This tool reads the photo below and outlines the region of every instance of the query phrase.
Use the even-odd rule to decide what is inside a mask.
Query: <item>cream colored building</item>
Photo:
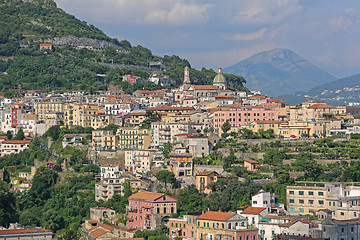
[[[0,145],[0,156],[8,155],[11,154],[15,154],[23,151],[27,149],[28,148],[31,141],[29,140],[4,140],[6,141],[2,141]]]
[[[177,135],[181,134],[190,133],[197,133],[195,124],[187,122],[174,122],[170,123],[160,122],[155,122],[151,124],[151,146],[153,147],[157,147],[162,146],[170,142],[171,144],[175,144],[177,139]]]
[[[38,117],[38,120],[44,120],[48,118],[46,117],[50,117],[46,114],[50,113],[54,114],[55,113],[62,112],[60,113],[64,112],[64,103],[58,102],[36,102],[35,105],[35,113]]]
[[[101,113],[99,114],[94,114],[91,118],[91,127],[95,129],[103,128],[109,125],[110,124],[114,124],[114,122],[115,116],[113,115],[105,114]]]
[[[150,150],[128,150],[126,151],[125,152],[125,169],[131,172],[146,172],[150,171],[151,166],[153,158],[153,153],[156,151]]]
[[[117,131],[116,135],[119,137],[119,141],[118,145],[120,149],[137,149],[144,150],[149,149],[151,141],[151,138],[150,129],[141,129],[138,127],[122,127],[117,130]]]
[[[322,182],[296,182],[298,185],[287,186],[286,190],[287,196],[287,209],[290,214],[302,214],[302,215],[315,213],[320,209],[328,209],[332,211],[333,218],[337,220],[346,220],[360,217],[360,186],[354,185],[360,183]]]
[[[97,105],[95,104],[86,104],[70,103],[66,103],[64,107],[64,121],[65,125],[70,126],[81,126],[85,128],[87,127],[91,127],[91,124],[92,116],[98,112]]]

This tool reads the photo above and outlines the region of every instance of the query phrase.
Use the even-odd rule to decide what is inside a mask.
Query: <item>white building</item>
[[[122,172],[120,167],[118,166],[113,166],[109,164],[105,164],[100,168],[101,170],[101,179],[112,178],[119,178]]]

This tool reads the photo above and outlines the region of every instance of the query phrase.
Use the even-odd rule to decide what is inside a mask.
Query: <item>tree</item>
[[[167,184],[169,183],[173,184],[176,181],[175,174],[167,170],[162,170],[160,171],[156,174],[156,178],[161,182],[165,183],[165,187],[167,190]]]
[[[170,142],[169,142],[163,146],[162,151],[163,154],[165,158],[169,158],[169,155],[172,149],[172,146]]]
[[[18,132],[14,138],[13,140],[24,140],[25,138],[25,136],[22,128],[21,127],[18,131]]]
[[[187,214],[187,212],[195,211],[199,212],[205,210],[204,205],[205,194],[201,193],[198,192],[195,185],[189,185],[185,188],[180,190],[179,197],[178,195],[177,202],[177,209],[179,214],[180,212],[180,215]]]
[[[10,140],[11,140],[13,135],[12,134],[10,130],[8,130],[6,134],[6,135],[9,141]]]
[[[229,122],[227,121],[222,125],[221,130],[224,132],[222,133],[227,133],[231,128],[231,126]]]
[[[16,207],[16,201],[15,197],[11,191],[10,190],[10,186],[5,182],[1,180],[0,181],[0,225],[6,227],[8,227],[10,223],[15,221]]]

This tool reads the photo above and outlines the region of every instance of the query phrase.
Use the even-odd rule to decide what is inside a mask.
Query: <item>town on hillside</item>
[[[78,91],[64,93],[56,92],[26,91],[25,97],[13,98],[0,97],[0,178],[1,193],[0,202],[0,239],[80,239],[103,240],[120,239],[143,240],[232,240],[311,239],[352,240],[360,238],[360,107],[331,106],[323,102],[307,101],[299,105],[288,105],[283,101],[262,95],[258,92],[231,90],[220,66],[211,86],[192,84],[189,68],[185,66],[183,83],[180,87],[155,90],[137,90],[130,95],[115,87],[93,93]],[[121,77],[131,85],[139,81],[150,81],[161,86],[170,86],[171,77],[153,75],[147,80],[129,73]]]

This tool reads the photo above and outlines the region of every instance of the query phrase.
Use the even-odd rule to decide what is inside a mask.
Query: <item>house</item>
[[[261,207],[248,207],[243,210],[238,210],[237,213],[246,218],[247,218],[248,222],[248,225],[251,226],[258,227],[258,224],[263,217],[268,214],[268,212],[267,208]]]
[[[201,215],[197,219],[197,239],[221,239],[228,240],[239,239],[246,240],[244,239],[258,240],[258,229],[254,228],[247,228],[247,219],[244,217],[235,213],[223,212],[218,212],[208,211]]]
[[[52,50],[52,44],[40,44],[40,51],[43,50]]]
[[[27,149],[28,148],[31,141],[29,140],[5,140],[0,143],[0,156],[8,155],[14,153],[18,153]]]
[[[199,192],[209,193],[213,191],[212,190],[206,187],[211,183],[217,182],[217,181],[220,176],[216,171],[202,171],[204,172],[197,173],[195,179],[196,177],[196,187]]]
[[[192,154],[187,153],[179,154],[173,153],[169,155],[170,159],[170,170],[174,173],[176,177],[187,176],[192,176],[193,170],[193,158]]]
[[[87,145],[83,144],[83,139],[86,143],[85,136],[86,138],[86,134],[64,134],[62,142],[62,147],[65,148],[67,146],[78,147],[82,147]]]
[[[128,221],[127,225],[129,228],[142,229],[154,229],[162,224],[167,224],[169,218],[171,214],[176,213],[176,200],[168,195],[161,193],[156,193],[145,191],[141,191],[134,194],[129,197],[128,214]]]
[[[244,167],[249,171],[258,171],[258,167],[259,163],[257,161],[248,159],[249,160],[244,160]]]
[[[90,219],[93,220],[101,222],[104,220],[110,221],[110,222],[112,221],[111,218],[115,218],[116,214],[116,211],[112,209],[103,207],[91,207],[90,210]]]

